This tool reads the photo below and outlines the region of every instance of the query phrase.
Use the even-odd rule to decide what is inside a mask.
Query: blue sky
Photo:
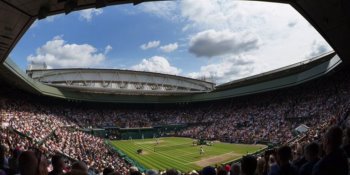
[[[193,0],[181,0],[173,2],[165,2],[145,3],[136,6],[130,5],[113,6],[100,9],[90,9],[65,15],[60,15],[36,21],[10,54],[11,58],[24,70],[31,61],[44,62],[51,68],[82,67],[127,69],[165,73],[197,78],[207,77],[218,84],[260,73],[308,59],[331,50],[331,48],[306,20],[288,5],[282,4],[225,0],[203,0],[199,3]]]

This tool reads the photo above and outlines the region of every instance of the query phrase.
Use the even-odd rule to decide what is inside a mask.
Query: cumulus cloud
[[[192,27],[201,28],[212,28],[216,29],[220,28],[227,28],[229,23],[229,18],[234,16],[237,11],[234,10],[236,5],[234,1],[230,0],[201,0],[199,4],[198,1],[186,0],[182,0],[180,4],[181,8],[181,16],[188,20],[192,22]]]
[[[105,54],[98,52],[96,48],[88,44],[69,44],[64,41],[62,36],[55,36],[52,40],[48,41],[42,46],[37,49],[35,55],[30,55],[26,58],[28,62],[34,61],[35,62],[45,62],[48,66],[53,68],[72,67],[93,67],[103,62],[106,58]]]
[[[156,48],[160,45],[160,41],[156,40],[158,41],[149,41],[148,43],[144,44],[143,44],[139,47],[143,50],[147,50],[152,48]]]
[[[251,59],[245,58],[242,56],[229,56],[224,58],[223,58],[217,63],[209,64],[201,67],[199,72],[193,72],[188,74],[189,77],[199,79],[208,79],[217,83],[222,83],[230,81],[244,77],[252,75],[254,71],[254,61]]]
[[[219,57],[237,56],[241,56],[248,53],[254,60],[250,66],[245,66],[233,67],[234,70],[242,71],[242,75],[250,75],[257,74],[285,66],[302,61],[311,57],[306,55],[316,55],[324,50],[324,46],[329,47],[326,41],[320,35],[298,12],[289,5],[285,4],[248,1],[218,0],[201,0],[201,3],[190,0],[183,0],[178,3],[181,7],[181,15],[186,24],[181,29],[187,33],[198,33],[191,36],[189,40],[189,51],[197,56],[208,57],[218,57],[219,62],[214,63],[210,61],[198,71],[192,73],[191,75],[196,77],[206,75],[207,77],[209,73],[205,73],[205,70],[218,79],[217,81],[235,79],[228,73],[222,72],[229,72],[227,68],[230,65],[227,58],[223,59]],[[218,32],[226,30],[238,33],[248,33],[258,37],[258,50],[253,44],[251,50],[248,49],[249,53],[243,50],[238,50],[238,55],[233,52],[227,52],[228,49],[215,48],[215,45],[206,49],[198,47],[193,47],[195,42],[194,38],[199,32],[211,30]],[[313,44],[314,39],[323,44],[317,45]],[[217,73],[213,67],[218,68]],[[219,66],[224,67],[221,71]],[[216,42],[208,42],[212,44]]]
[[[57,18],[58,19],[63,16],[62,14],[58,14],[58,15],[49,16],[42,20],[38,20],[38,19],[34,21],[34,23],[29,27],[32,28],[36,28],[34,27],[38,26],[39,23],[43,23],[41,22],[44,21],[48,23],[54,22]]]
[[[183,34],[179,40],[182,48],[186,48],[189,52],[198,57],[215,57],[215,59],[201,60],[207,62],[197,70],[192,67],[188,70],[184,70],[187,76],[194,78],[212,78],[218,82],[221,83],[275,69],[302,61],[330,50],[329,45],[320,35],[294,8],[287,4],[247,1],[221,0],[200,0],[200,2],[192,0],[182,0],[169,3],[143,3],[150,6],[139,10],[141,10],[157,17],[168,19],[172,22],[174,18],[181,22],[180,31]],[[195,61],[193,56],[190,55],[182,61]]]
[[[313,41],[310,51],[309,55],[308,53],[306,57],[306,58],[310,58],[315,57],[327,52],[331,51],[332,49],[329,45],[323,42],[318,41],[314,40],[316,41]]]
[[[105,48],[104,52],[105,56],[107,54],[113,49],[111,45],[107,45]]]
[[[329,45],[311,25],[292,7],[288,4],[273,3],[250,1],[220,0],[200,0],[200,2],[193,0],[183,0],[166,3],[143,3],[149,7],[140,6],[142,12],[146,12],[157,17],[168,19],[172,22],[174,18],[180,21],[180,32],[183,34],[179,40],[181,47],[186,47],[189,52],[198,57],[214,57],[217,59],[208,59],[206,65],[202,66],[199,70],[185,70],[190,72],[191,77],[200,77],[204,76],[216,78],[220,81],[227,80],[227,81],[249,75],[260,73],[285,66],[302,61],[310,57],[329,50]],[[246,56],[247,55],[254,59],[248,59],[249,64],[243,65],[237,64],[241,61],[247,61]],[[184,61],[194,61],[192,56],[187,56]]]
[[[177,10],[177,3],[172,1],[162,1],[158,2],[146,2],[139,5],[138,8],[140,10],[143,12],[148,13],[157,17],[162,18],[169,20],[175,20],[179,18],[177,15],[174,15],[176,10]]]
[[[86,20],[84,21],[90,22],[92,20],[93,16],[97,16],[102,14],[103,12],[103,10],[101,9],[85,9],[87,10],[83,10],[79,11],[79,18],[82,20]]]
[[[168,74],[172,74],[177,75],[181,73],[181,69],[175,67],[170,64],[168,60],[164,57],[158,56],[153,56],[153,57],[145,59],[144,59],[138,64],[131,67],[132,70],[144,71],[153,72],[163,73]]]
[[[177,43],[172,43],[167,45],[161,46],[160,49],[164,52],[169,53],[174,51],[178,49],[178,43],[176,42]]]
[[[269,29],[277,29],[276,26],[287,25],[289,21],[296,21],[305,20],[293,9],[290,5],[264,2],[245,1],[225,0],[202,0],[199,2],[191,0],[183,0],[179,2],[181,16],[187,24],[186,28],[192,28],[201,30],[210,28],[218,30],[227,29],[244,31],[249,30],[261,31]]]
[[[189,51],[199,57],[211,57],[229,54],[239,54],[253,50],[258,49],[259,47],[259,39],[255,36],[251,34],[243,32],[236,33],[228,30],[219,31],[213,30],[207,30],[196,34],[196,35],[191,38],[189,45]]]

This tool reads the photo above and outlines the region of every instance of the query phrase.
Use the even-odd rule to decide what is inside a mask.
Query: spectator
[[[306,146],[305,151],[305,157],[307,161],[304,165],[302,165],[299,171],[299,175],[312,175],[312,171],[314,166],[319,160],[318,156],[320,149],[319,150],[319,145],[316,143],[310,143],[310,144]]]
[[[45,156],[45,155],[42,154],[41,151],[38,150],[34,153],[36,153],[36,157],[38,160],[38,171],[37,175],[48,175],[48,162]]]
[[[69,172],[64,175],[89,175],[88,172],[86,172],[78,170],[73,170]]]
[[[114,169],[110,167],[108,167],[103,170],[103,175],[109,175],[113,173],[114,171]]]
[[[231,166],[231,171],[230,175],[240,175],[240,165],[237,163],[233,164]]]
[[[218,167],[217,169],[217,173],[215,174],[220,175],[228,175],[228,173],[225,169],[225,167]]]
[[[347,156],[347,158],[350,158],[350,128],[348,128],[350,127],[346,128],[344,138],[344,144],[343,149],[345,152]]]
[[[8,170],[8,159],[6,157],[6,147],[2,145],[0,145],[0,170],[4,170],[4,171]]]
[[[257,165],[257,161],[255,157],[251,156],[245,156],[242,158],[241,165],[241,174],[244,175],[254,175],[256,171]]]
[[[277,151],[277,159],[278,167],[279,167],[277,172],[279,172],[275,174],[278,175],[296,175],[298,174],[297,170],[290,162],[292,158],[292,151],[290,147],[288,146],[281,146]],[[273,175],[275,175],[274,173]]]
[[[348,166],[347,159],[344,152],[340,147],[342,143],[342,130],[338,127],[334,126],[329,129],[326,133],[323,140],[323,148],[325,152],[326,155],[317,163],[313,169],[313,175],[347,175],[348,173]]]
[[[146,175],[158,175],[158,171],[154,170],[147,170],[146,173]]]
[[[296,147],[296,151],[294,153],[295,156],[294,157],[293,164],[297,169],[299,172],[300,167],[308,161],[305,159],[304,152],[304,148],[301,144],[297,144]]]
[[[214,167],[208,166],[206,168],[205,166],[202,170],[202,175],[216,175],[216,171]]]
[[[65,165],[66,166],[62,156],[58,155],[54,155],[51,160],[53,168],[53,170],[48,174],[51,175],[60,175],[64,174],[63,170],[65,169]]]
[[[274,155],[272,154],[269,155],[268,164],[268,170],[265,172],[269,172],[270,175],[274,175],[279,173],[280,169],[277,163]]]
[[[12,151],[12,155],[9,159],[9,169],[10,173],[8,174],[17,174],[19,173],[18,162],[19,157],[21,153],[21,151],[17,149],[15,149]]]
[[[33,151],[26,151],[22,153],[21,154],[19,158],[19,167],[20,175],[39,175],[39,162],[36,156]]]
[[[261,157],[260,156],[257,160],[257,164],[256,175],[264,175],[265,160]]]
[[[175,169],[168,169],[165,174],[166,175],[179,175],[182,173],[180,173]]]
[[[78,161],[73,163],[71,168],[73,172],[74,171],[88,173],[88,169],[87,165],[83,162],[82,161]]]
[[[227,164],[227,166],[226,164],[224,168],[227,174],[228,175],[230,175],[231,170],[231,166]]]
[[[137,167],[136,166],[132,166],[132,168],[131,166],[129,170],[130,174],[131,174],[135,172],[138,172],[139,171]]]

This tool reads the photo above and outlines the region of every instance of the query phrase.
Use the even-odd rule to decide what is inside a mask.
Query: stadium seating
[[[130,174],[131,165],[122,158],[105,144],[103,139],[84,133],[80,129],[112,126],[124,128],[143,127],[174,124],[191,124],[174,135],[196,138],[200,137],[209,140],[220,140],[225,142],[244,143],[272,142],[278,145],[289,145],[259,158],[257,164],[263,162],[264,166],[260,169],[262,174],[267,174],[270,170],[268,166],[277,165],[272,163],[278,154],[285,156],[285,162],[278,159],[278,166],[289,166],[288,161],[294,159],[293,167],[304,156],[288,156],[292,153],[289,149],[297,150],[302,145],[307,145],[312,142],[321,143],[321,137],[339,136],[339,132],[331,130],[326,134],[327,129],[333,125],[345,127],[349,126],[350,82],[348,70],[339,70],[332,75],[299,86],[246,97],[242,97],[206,103],[182,105],[160,105],[156,106],[148,105],[144,106],[126,105],[121,107],[111,104],[107,105],[70,102],[32,95],[18,90],[11,90],[11,87],[3,86],[4,92],[0,95],[1,133],[2,152],[0,159],[0,168],[8,174],[14,174],[20,170],[17,164],[12,164],[10,160],[19,159],[18,153],[33,149],[36,156],[37,152],[44,153],[43,159],[49,159],[55,155],[59,155],[65,158],[67,165],[73,169],[85,163],[90,172],[101,172],[108,167],[121,174]],[[292,131],[302,123],[310,127],[309,131],[295,138]],[[324,157],[339,150],[340,145],[337,141],[336,148],[326,150]],[[242,159],[242,171],[246,171],[244,164],[253,162],[250,157]],[[217,167],[215,172],[228,172],[224,167]],[[31,152],[24,152],[22,158],[30,158]],[[347,155],[336,155],[341,159]],[[318,172],[322,170],[322,166],[317,168]],[[63,169],[68,173],[71,169]],[[13,153],[10,157],[8,153]],[[49,167],[48,171],[53,169]]]

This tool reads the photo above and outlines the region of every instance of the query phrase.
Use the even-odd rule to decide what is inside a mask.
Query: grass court
[[[263,145],[229,144],[231,143],[214,142],[212,146],[203,146],[204,154],[200,155],[200,146],[193,146],[193,139],[189,138],[169,137],[159,138],[159,145],[156,144],[156,139],[125,140],[117,141],[110,141],[114,146],[145,167],[149,169],[163,170],[171,168],[175,168],[183,172],[187,172],[193,170],[197,170],[209,165],[213,165],[223,163],[240,158],[248,153],[253,153],[267,146]],[[143,149],[143,154],[137,154],[137,149]]]

